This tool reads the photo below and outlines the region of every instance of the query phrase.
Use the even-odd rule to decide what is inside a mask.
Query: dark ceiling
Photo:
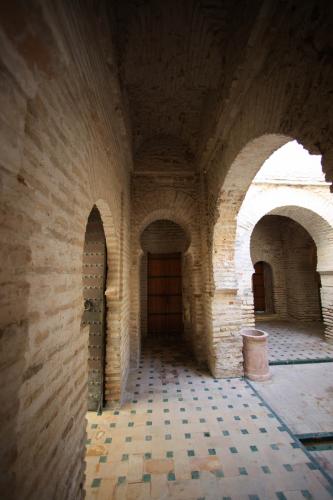
[[[226,95],[231,84],[233,71],[246,45],[258,11],[262,2],[257,0],[198,0],[124,0],[114,3],[111,13],[113,35],[115,42],[121,83],[129,105],[133,144],[134,165],[138,168],[163,168],[167,163],[168,167],[195,169],[203,142],[208,138],[217,107],[217,102]]]

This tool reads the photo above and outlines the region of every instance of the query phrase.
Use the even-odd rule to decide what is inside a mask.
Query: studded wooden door
[[[255,272],[253,275],[253,285],[254,307],[255,311],[259,312],[263,312],[266,310],[265,299],[265,289],[264,268],[264,264],[261,260],[261,262],[257,262],[254,266]]]
[[[106,270],[106,246],[103,226],[98,209],[94,207],[89,217],[86,232],[83,265],[84,274],[83,278],[84,292],[84,311],[83,322],[89,325],[89,348],[88,371],[88,410],[96,410],[102,408],[104,401],[105,336],[105,292]]]
[[[182,334],[183,330],[182,305],[182,282],[181,253],[165,254],[149,254],[148,255],[148,334],[155,335],[171,335]]]

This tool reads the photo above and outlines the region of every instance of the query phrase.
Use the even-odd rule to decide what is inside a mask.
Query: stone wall
[[[115,75],[106,64],[104,41],[109,38],[108,27],[88,3],[61,2],[11,2],[1,13],[0,47],[2,64],[0,97],[1,107],[1,272],[1,435],[0,439],[1,493],[2,498],[41,498],[74,499],[83,497],[85,418],[87,407],[87,362],[88,330],[81,328],[83,307],[82,259],[86,224],[91,208],[96,204],[102,217],[108,250],[107,300],[108,304],[108,341],[106,385],[108,399],[120,399],[128,370],[128,345],[129,171],[130,165],[120,91]],[[113,58],[108,42],[108,59]]]

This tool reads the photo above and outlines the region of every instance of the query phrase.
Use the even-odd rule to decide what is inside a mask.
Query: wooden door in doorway
[[[253,286],[254,306],[254,310],[258,312],[263,312],[266,310],[265,297],[265,289],[264,268],[264,264],[261,260],[254,265],[255,272],[253,275]]]
[[[148,299],[148,335],[181,335],[183,331],[182,304],[182,280],[181,253],[163,254],[154,254],[148,253],[148,281],[147,285]]]

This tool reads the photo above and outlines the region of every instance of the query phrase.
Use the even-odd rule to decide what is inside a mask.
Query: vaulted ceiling
[[[218,108],[217,103],[228,93],[237,61],[246,45],[262,1],[257,0],[148,0],[124,0],[114,3],[111,13],[113,34],[115,42],[121,83],[128,102],[131,123],[134,164],[136,169],[196,169],[199,157],[212,128]]]

